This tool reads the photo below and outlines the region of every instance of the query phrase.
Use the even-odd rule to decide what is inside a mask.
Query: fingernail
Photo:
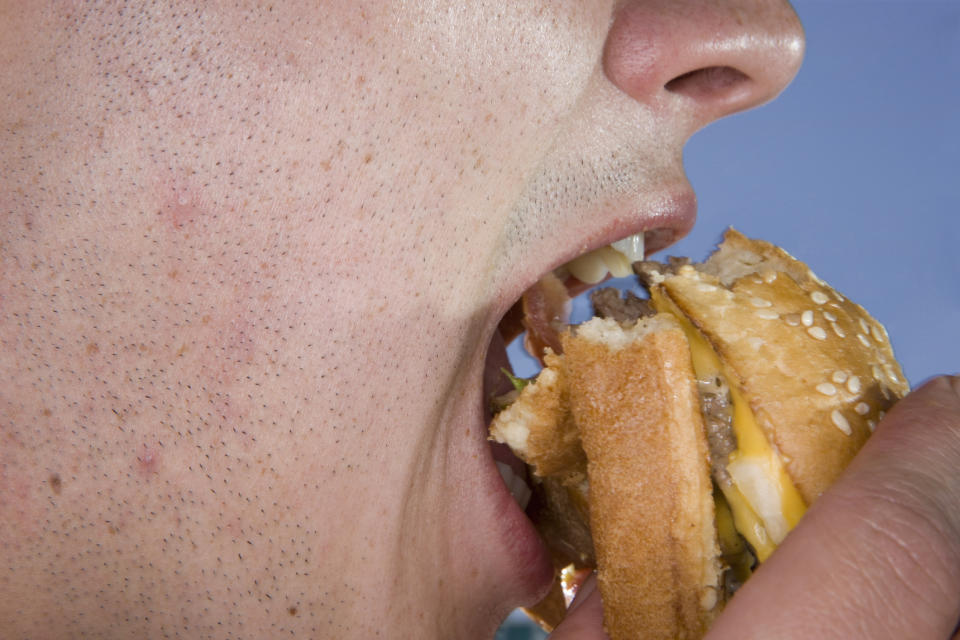
[[[579,607],[584,601],[586,601],[597,588],[597,583],[596,572],[591,572],[588,578],[578,587],[576,595],[568,610],[572,611]]]

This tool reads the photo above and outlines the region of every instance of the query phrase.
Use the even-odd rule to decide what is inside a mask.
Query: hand
[[[960,613],[960,377],[934,379],[914,392],[895,406],[839,481],[818,500],[787,540],[734,597],[707,637],[712,640],[754,638],[835,638],[958,639],[957,624]]]
[[[579,588],[576,597],[569,607],[566,617],[549,636],[549,640],[609,640],[602,627],[602,606],[599,590],[597,589],[596,574],[592,574]]]

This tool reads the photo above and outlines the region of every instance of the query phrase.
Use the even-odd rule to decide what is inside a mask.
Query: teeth
[[[573,260],[567,264],[568,271],[581,281],[588,284],[595,284],[603,280],[609,272],[606,260],[604,258],[604,252],[610,250],[608,246],[590,252]]]
[[[519,505],[521,509],[525,510],[530,500],[532,492],[530,488],[524,480],[514,472],[510,465],[496,460],[496,465],[510,493]]]
[[[599,248],[573,260],[566,265],[569,272],[583,282],[589,284],[595,284],[603,280],[608,273],[616,277],[625,277],[632,274],[632,262],[644,259],[644,239],[643,234],[639,233],[615,242],[608,246]]]
[[[644,237],[643,233],[638,233],[615,242],[609,245],[614,249],[624,255],[630,263],[644,260],[645,256],[645,250]]]

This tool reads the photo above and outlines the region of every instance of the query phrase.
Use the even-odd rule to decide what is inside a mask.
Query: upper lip
[[[609,213],[598,215],[581,229],[569,230],[562,233],[572,238],[570,242],[555,241],[542,243],[541,252],[535,260],[526,261],[527,269],[510,273],[500,289],[495,318],[501,318],[523,293],[548,272],[583,254],[631,235],[643,232],[645,236],[647,255],[663,250],[685,236],[695,224],[697,206],[695,194],[685,181],[683,186],[663,195],[649,208],[642,212],[629,212],[629,203],[610,203]]]

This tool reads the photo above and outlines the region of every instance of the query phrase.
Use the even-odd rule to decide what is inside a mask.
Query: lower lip
[[[486,468],[490,474],[489,482],[494,486],[491,490],[495,501],[494,517],[498,519],[502,548],[509,558],[514,571],[510,578],[520,590],[521,598],[520,606],[529,606],[534,604],[545,596],[554,579],[554,571],[549,554],[542,540],[530,520],[524,513],[508,490],[496,467],[492,454],[488,453]]]
[[[493,453],[485,439],[483,448],[486,459],[482,465],[485,470],[484,484],[489,484],[489,493],[495,500],[494,513],[501,536],[501,546],[510,558],[515,571],[513,576],[528,601],[521,604],[532,605],[546,593],[553,581],[554,573],[548,552],[534,526],[512,496],[497,469]],[[508,365],[505,347],[497,331],[491,342],[485,363],[498,371],[500,366]],[[489,416],[485,415],[481,421],[484,438],[486,437]]]

